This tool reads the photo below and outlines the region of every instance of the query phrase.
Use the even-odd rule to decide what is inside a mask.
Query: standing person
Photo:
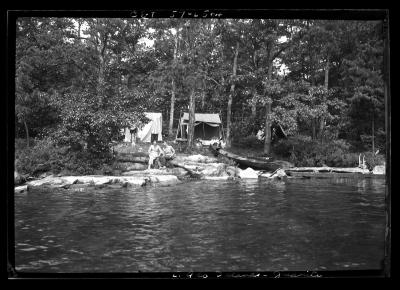
[[[131,143],[132,147],[135,147],[136,143],[136,140],[137,128],[132,128],[130,129],[131,139]]]
[[[150,169],[152,164],[153,164],[153,161],[156,160],[160,168],[161,166],[159,159],[159,157],[162,153],[163,155],[163,151],[159,145],[158,146],[156,140],[154,140],[152,144],[152,146],[151,144],[148,151],[149,155],[149,158],[148,169]]]

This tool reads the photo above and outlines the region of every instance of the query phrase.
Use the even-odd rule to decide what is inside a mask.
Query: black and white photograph
[[[231,16],[222,10],[168,10],[130,10],[123,14],[67,13],[13,11],[9,27],[8,48],[10,100],[14,114],[10,116],[11,145],[10,170],[14,169],[14,188],[10,191],[9,278],[50,274],[151,274],[174,278],[215,277],[236,273],[253,278],[288,273],[321,276],[370,270],[378,276],[390,277],[390,97],[388,11],[377,10],[384,17],[364,17],[362,10],[329,18],[317,11],[305,16],[288,10],[289,14],[274,14],[269,10]]]

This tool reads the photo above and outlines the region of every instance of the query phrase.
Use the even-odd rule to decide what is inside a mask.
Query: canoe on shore
[[[210,149],[216,156],[219,155],[224,156],[232,160],[237,163],[241,167],[249,167],[254,169],[270,171],[274,171],[280,168],[291,167],[289,163],[284,161],[280,161],[276,160],[276,161],[267,160],[262,158],[253,158],[245,157],[232,153],[221,148],[217,148],[210,145]]]

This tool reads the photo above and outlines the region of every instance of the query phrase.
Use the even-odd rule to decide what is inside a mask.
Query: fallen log
[[[149,157],[147,156],[135,156],[128,154],[123,154],[119,155],[116,155],[116,161],[120,162],[124,162],[141,163],[148,164],[149,160]]]
[[[285,169],[286,172],[297,172],[322,173],[326,172],[326,173],[330,172],[331,173],[353,173],[370,174],[370,171],[367,169],[358,168],[358,167],[353,168],[349,168],[331,167],[325,166],[323,167],[298,167]]]
[[[299,172],[293,171],[291,172],[287,172],[287,175],[294,178],[364,178],[362,179],[369,178],[373,178],[386,179],[385,175],[373,174],[351,173],[347,173],[325,172]]]
[[[185,169],[189,174],[192,178],[200,178],[204,175],[196,172],[195,172],[189,168],[182,164],[174,160],[170,160],[169,163],[174,166],[177,167]]]

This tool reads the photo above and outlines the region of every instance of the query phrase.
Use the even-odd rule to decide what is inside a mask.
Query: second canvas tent
[[[162,114],[160,113],[149,112],[145,112],[146,117],[151,120],[140,129],[139,129],[134,126],[130,128],[125,128],[124,133],[125,137],[124,141],[127,142],[137,141],[131,139],[136,137],[133,132],[136,128],[137,132],[136,136],[139,140],[143,142],[151,142],[154,140],[158,141],[162,141]]]

